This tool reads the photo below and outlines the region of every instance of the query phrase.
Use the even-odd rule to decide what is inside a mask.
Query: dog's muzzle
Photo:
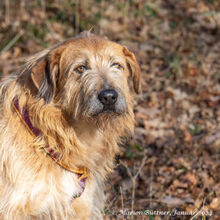
[[[94,93],[86,100],[85,105],[85,109],[86,115],[93,116],[97,116],[100,114],[108,114],[112,115],[112,113],[115,114],[119,115],[124,113],[127,109],[127,106],[125,98],[123,94],[113,89],[103,89],[98,92],[99,93]]]
[[[102,90],[98,95],[98,96],[99,101],[103,104],[103,111],[113,111],[115,108],[115,104],[117,100],[118,96],[118,93],[114,90]]]

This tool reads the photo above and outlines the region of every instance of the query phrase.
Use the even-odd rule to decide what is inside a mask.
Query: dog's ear
[[[131,77],[132,77],[134,89],[137,94],[140,92],[140,68],[135,57],[133,53],[129,51],[124,47],[123,50],[124,55],[125,55],[128,68],[130,72]]]
[[[58,77],[59,71],[59,66],[58,62],[52,61],[54,62],[50,62],[48,58],[45,57],[45,58],[40,59],[34,67],[32,68],[31,73],[31,78],[34,84],[38,91],[38,95],[39,97],[44,99],[46,103],[49,103],[54,98],[56,87],[56,82]]]

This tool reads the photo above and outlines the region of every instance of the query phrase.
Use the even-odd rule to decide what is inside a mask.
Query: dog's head
[[[74,118],[86,117],[93,118],[103,115],[108,116],[112,115],[119,116],[125,114],[128,110],[128,106],[132,105],[130,94],[130,89],[128,85],[129,78],[133,79],[133,86],[136,93],[140,91],[140,70],[134,55],[124,47],[118,44],[97,36],[85,36],[74,38],[66,41],[56,46],[38,59],[36,63],[31,69],[31,79],[39,97],[44,99],[46,103],[52,102]]]

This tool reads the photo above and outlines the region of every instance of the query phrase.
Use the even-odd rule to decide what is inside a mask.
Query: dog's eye
[[[83,65],[81,65],[79,66],[74,69],[77,73],[82,74],[86,69],[87,71],[87,67]]]
[[[121,65],[118,63],[114,63],[113,62],[112,67],[114,67],[120,70],[121,69],[123,68],[122,65]]]

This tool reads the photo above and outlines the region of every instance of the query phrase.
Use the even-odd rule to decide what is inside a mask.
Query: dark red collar
[[[80,196],[83,192],[85,188],[86,178],[87,180],[88,173],[86,169],[71,169],[66,166],[63,163],[62,165],[61,157],[60,153],[52,148],[48,145],[43,148],[44,150],[47,154],[49,156],[59,165],[66,170],[74,173],[77,174],[78,180],[79,178],[79,182],[81,189],[79,195],[73,197],[73,199]],[[34,127],[31,121],[29,116],[29,112],[27,106],[26,106],[21,110],[19,105],[19,101],[17,97],[16,96],[13,100],[13,106],[17,114],[21,120],[22,122],[31,134],[35,138],[40,136],[42,133],[38,128]]]
[[[13,104],[18,115],[22,121],[26,126],[31,134],[35,136],[36,137],[40,136],[41,133],[40,130],[34,127],[29,117],[29,113],[27,107],[25,106],[21,112],[19,105],[19,102],[17,98],[14,98],[13,103]]]

